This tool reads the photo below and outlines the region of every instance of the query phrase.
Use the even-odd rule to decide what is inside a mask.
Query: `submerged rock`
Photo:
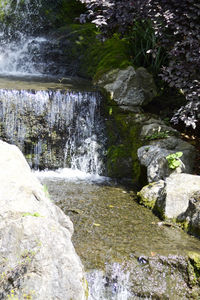
[[[151,101],[156,94],[156,88],[153,79],[152,74],[148,73],[146,69],[141,67],[136,70],[131,66],[127,67],[129,68],[123,70],[117,69],[111,71],[103,75],[101,79],[98,80],[98,85],[102,87],[111,94],[111,98],[119,105],[123,108],[127,108],[127,107],[131,110],[135,109]]]
[[[42,186],[36,178],[31,172],[27,163],[19,149],[15,146],[0,141],[0,240],[0,299],[6,299],[10,297],[22,299],[34,299],[38,300],[51,299],[73,299],[80,300],[85,299],[84,283],[85,283],[83,267],[75,251],[71,241],[71,236],[73,232],[73,226],[70,220],[58,207],[54,205],[46,195]]]

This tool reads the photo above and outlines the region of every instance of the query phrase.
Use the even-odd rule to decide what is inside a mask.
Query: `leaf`
[[[174,165],[172,166],[176,168],[180,166],[180,161],[176,160],[177,161],[174,161],[172,165]]]
[[[98,227],[102,226],[101,225],[97,223],[93,223],[94,226]]]
[[[176,157],[179,158],[183,155],[183,152],[176,152]]]

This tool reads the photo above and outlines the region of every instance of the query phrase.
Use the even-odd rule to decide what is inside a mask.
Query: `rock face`
[[[0,141],[0,219],[0,299],[6,299],[10,297],[21,299],[34,299],[39,300],[52,299],[67,299],[80,300],[85,299],[84,281],[85,283],[83,268],[71,242],[71,236],[73,232],[73,226],[69,218],[57,207],[53,204],[45,194],[43,187],[31,172],[27,163],[19,149],[15,146]]]
[[[127,108],[131,110],[138,110],[138,108],[147,103],[156,95],[156,88],[153,79],[152,75],[148,73],[146,69],[141,67],[136,70],[131,66],[127,67],[129,68],[123,70],[117,69],[111,71],[103,75],[101,79],[98,81],[98,85],[102,87],[111,94],[111,98],[119,105],[123,108]]]
[[[156,210],[165,218],[175,219],[183,221],[187,220],[188,216],[190,221],[194,223],[199,222],[199,228],[200,226],[200,221],[199,214],[197,213],[199,205],[197,200],[192,202],[193,194],[200,191],[200,176],[193,175],[187,174],[173,174],[164,180],[162,180],[150,184],[142,188],[142,189],[138,194],[140,200],[143,204],[152,208]],[[195,203],[195,210],[194,207],[194,202]]]

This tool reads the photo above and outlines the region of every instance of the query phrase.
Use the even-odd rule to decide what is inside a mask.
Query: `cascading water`
[[[18,145],[25,155],[31,167],[37,169],[47,169],[67,168],[59,169],[55,172],[37,172],[42,182],[46,184],[52,199],[68,215],[73,219],[74,228],[73,242],[77,252],[81,258],[87,272],[89,296],[88,300],[95,300],[188,299],[189,290],[194,282],[194,276],[190,285],[186,279],[190,277],[189,268],[184,273],[185,262],[181,263],[183,255],[188,251],[195,251],[199,252],[200,246],[197,241],[185,236],[180,230],[159,225],[160,221],[153,216],[150,211],[138,206],[133,199],[133,194],[128,192],[111,181],[105,182],[105,178],[98,176],[92,176],[92,180],[101,177],[101,184],[90,181],[91,177],[83,172],[89,172],[95,174],[103,174],[106,143],[104,123],[101,117],[101,97],[99,93],[92,90],[78,93],[78,89],[53,82],[43,82],[43,75],[50,74],[55,78],[58,74],[61,79],[70,72],[74,75],[74,63],[66,61],[57,39],[53,40],[46,34],[51,25],[48,16],[49,9],[54,10],[61,1],[49,0],[1,0],[0,5],[0,77],[9,75],[29,77],[29,81],[20,81],[13,78],[9,80],[0,78],[0,138],[10,143]],[[31,81],[32,75],[39,75],[41,81]],[[75,177],[72,170],[79,170]],[[69,63],[70,68],[65,67]]]
[[[0,75],[24,76],[25,75],[47,75],[50,71],[54,75],[61,75],[66,72],[65,68],[60,64],[59,56],[63,57],[57,41],[47,37],[47,32],[51,27],[51,19],[48,14],[59,6],[59,1],[57,2],[42,0],[34,0],[36,1],[27,0],[7,1],[5,0],[0,2]],[[57,62],[59,66],[55,66]]]
[[[35,168],[45,168],[66,167],[96,174],[100,174],[103,169],[101,157],[103,156],[105,141],[103,125],[100,115],[100,102],[101,98],[98,92],[71,92],[56,90],[42,90],[38,91],[22,90],[14,90],[0,89],[0,111],[1,133],[5,140],[11,143],[18,145],[25,155],[31,166]]]

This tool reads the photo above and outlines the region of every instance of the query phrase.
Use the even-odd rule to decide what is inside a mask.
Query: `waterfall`
[[[79,92],[55,90],[14,90],[0,89],[0,134],[3,139],[18,146],[24,153],[31,167],[37,169],[41,169],[48,168],[53,169],[66,167],[96,174],[100,174],[103,169],[103,165],[102,158],[104,154],[105,139],[104,134],[104,127],[100,115],[101,95],[97,92]]]
[[[47,33],[51,27],[51,19],[48,14],[55,10],[59,5],[59,1],[53,4],[53,1],[41,0],[22,0],[12,1],[2,0],[0,3],[0,75],[12,75],[16,76],[33,75],[47,75],[50,71],[52,75],[64,74],[66,71],[64,67],[61,63],[59,57],[62,56],[60,51],[58,42],[47,36]],[[56,66],[57,60],[59,65]]]

